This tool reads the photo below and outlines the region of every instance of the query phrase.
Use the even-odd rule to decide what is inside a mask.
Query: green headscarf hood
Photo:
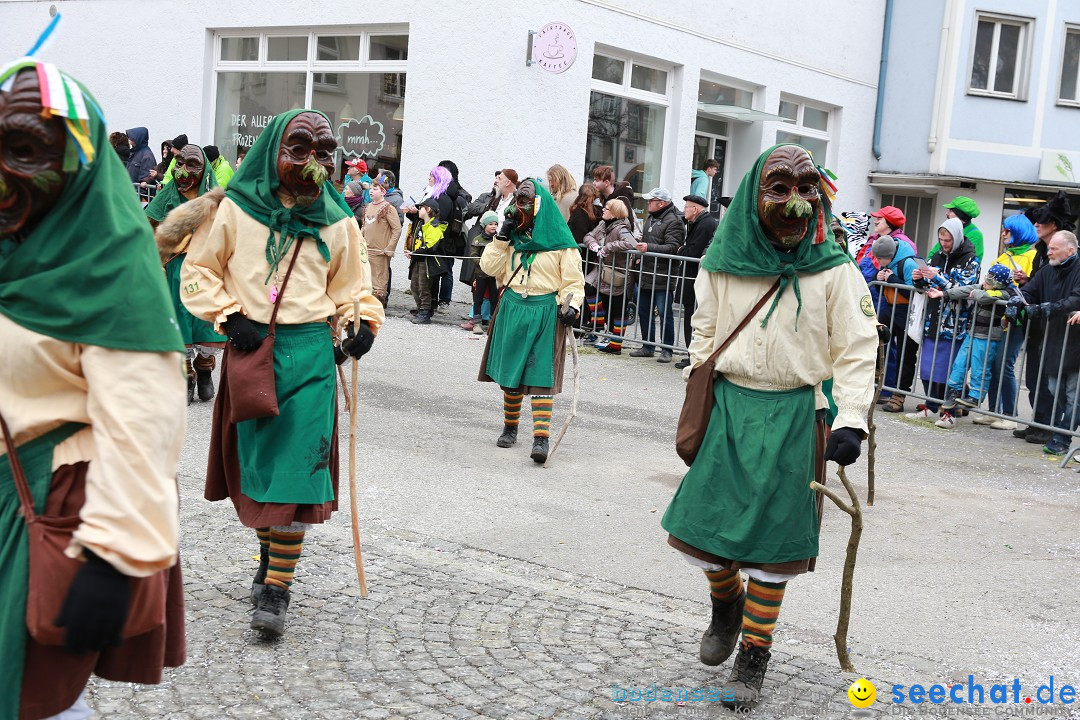
[[[24,240],[0,239],[0,313],[24,328],[64,341],[132,351],[160,352],[185,351],[151,229],[131,185],[130,177],[109,142],[104,119],[97,102],[83,86],[62,73],[63,82],[79,89],[89,110],[88,127],[93,156],[80,153],[70,132],[67,137],[67,156],[82,157],[65,176],[66,185],[56,205]],[[34,60],[10,64],[0,75],[0,83],[24,68],[36,66]]]
[[[776,249],[766,235],[760,223],[757,198],[762,169],[769,155],[781,145],[775,145],[760,155],[753,167],[744,177],[710,245],[702,264],[707,271],[743,276],[781,277],[780,287],[769,311],[762,323],[764,328],[788,285],[792,285],[798,301],[796,324],[802,306],[797,274],[819,272],[851,261],[850,256],[835,242],[828,231],[832,215],[827,193],[821,191],[821,210],[811,219],[805,236],[792,252],[783,252]],[[823,228],[823,233],[818,237],[818,227]]]
[[[160,223],[172,209],[187,201],[187,198],[182,195],[176,186],[176,182],[172,182],[163,186],[146,208],[145,212],[148,217]],[[211,189],[218,186],[215,173],[203,151],[204,167],[203,177],[197,188],[198,196],[201,196]]]
[[[513,230],[510,235],[511,244],[515,252],[520,254],[522,263],[528,270],[536,253],[554,250],[572,248],[576,249],[578,246],[549,191],[544,188],[537,178],[526,178],[523,182],[532,182],[536,192],[536,198],[539,202],[531,232],[523,234]]]
[[[226,188],[226,196],[238,205],[246,214],[269,228],[266,249],[266,257],[271,269],[267,282],[297,237],[313,237],[324,260],[329,263],[331,253],[319,233],[319,228],[333,224],[354,215],[330,181],[325,182],[319,195],[310,206],[285,208],[275,194],[280,184],[277,169],[278,148],[285,128],[292,119],[303,112],[314,112],[327,117],[317,110],[298,109],[277,115],[267,126],[253,144]]]

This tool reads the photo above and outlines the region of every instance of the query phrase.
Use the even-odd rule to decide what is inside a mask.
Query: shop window
[[[406,85],[405,63],[409,35],[388,33],[368,34],[359,29],[356,33],[333,35],[303,33],[219,38],[221,60],[215,70],[214,142],[230,162],[235,161],[237,149],[250,147],[273,117],[291,109],[307,107],[319,110],[329,118],[339,144],[336,161],[342,174],[344,159],[362,156],[368,163],[370,173],[382,167],[399,172]],[[367,60],[361,57],[361,48],[367,48]]]
[[[636,64],[632,64],[631,79],[630,83],[631,87],[640,90],[661,94],[666,93],[668,72]]]
[[[1062,63],[1061,77],[1058,96],[1060,104],[1064,104],[1080,106],[1080,97],[1078,97],[1078,90],[1080,75],[1080,27],[1069,26],[1066,30]]]
[[[1028,38],[1031,20],[1027,19],[978,13],[976,17],[976,25],[972,52],[970,78],[968,90],[969,94],[984,95],[1013,99],[1024,99],[1027,72]]]
[[[794,143],[802,146],[811,152],[816,163],[823,165],[827,164],[827,156],[831,127],[831,110],[823,106],[816,105],[800,99],[781,96],[778,113],[789,125],[781,126],[776,135],[776,143]]]

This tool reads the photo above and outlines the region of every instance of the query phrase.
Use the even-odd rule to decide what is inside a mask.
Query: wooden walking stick
[[[846,672],[856,672],[851,661],[847,643],[854,572],[858,547],[863,529],[863,517],[857,494],[847,477],[844,467],[840,465],[838,475],[847,492],[851,502],[850,506],[846,504],[833,492],[815,481],[810,482],[811,488],[827,497],[851,518],[851,531],[847,547],[842,580],[840,608],[834,642],[841,669]]]
[[[363,566],[362,549],[359,531],[359,513],[356,468],[356,447],[357,439],[356,435],[358,412],[358,359],[353,358],[349,409],[350,419],[349,442],[349,475],[353,546],[357,575],[360,587],[361,597],[367,597],[368,593]],[[360,305],[357,299],[354,304],[353,331],[356,335],[360,314]]]
[[[889,340],[888,330],[880,324],[878,328],[879,342],[875,374],[875,393],[867,415],[868,431],[868,450],[867,455],[868,477],[868,485],[867,506],[874,506],[875,492],[876,466],[876,424],[874,418],[877,401],[883,389],[886,366],[886,350]]]
[[[571,348],[573,367],[573,391],[570,411],[543,465],[545,468],[557,449],[571,422],[576,415],[579,392],[579,381],[580,377],[579,360],[576,339],[572,326],[566,326],[567,341]],[[563,302],[563,311],[569,308],[573,297],[573,293],[568,293]]]

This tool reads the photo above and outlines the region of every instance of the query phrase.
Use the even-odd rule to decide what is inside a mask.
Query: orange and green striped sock
[[[743,585],[740,573],[736,570],[722,569],[713,571],[709,570],[704,571],[708,581],[712,598],[722,603],[731,604],[738,600],[743,590]]]
[[[548,437],[549,435],[553,401],[553,396],[548,395],[532,396],[531,404],[533,423],[533,433],[534,437]]]
[[[786,588],[786,582],[776,583],[761,582],[750,577],[747,584],[747,595],[744,609],[742,634],[744,643],[754,645],[766,651],[771,648],[773,634]]]
[[[270,543],[270,527],[266,527],[262,528],[255,528],[261,551],[268,550]]]
[[[305,531],[289,532],[272,528],[270,532],[270,546],[269,551],[270,563],[265,581],[266,585],[275,585],[287,590],[292,584],[296,566],[301,554]]]
[[[504,391],[504,423],[509,426],[517,426],[519,423],[522,402],[524,395],[521,393],[513,393]]]

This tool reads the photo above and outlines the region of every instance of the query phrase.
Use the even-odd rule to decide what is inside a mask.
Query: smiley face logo
[[[854,707],[864,709],[872,705],[876,698],[876,687],[866,679],[859,679],[853,683],[849,688],[848,693],[849,700]]]

